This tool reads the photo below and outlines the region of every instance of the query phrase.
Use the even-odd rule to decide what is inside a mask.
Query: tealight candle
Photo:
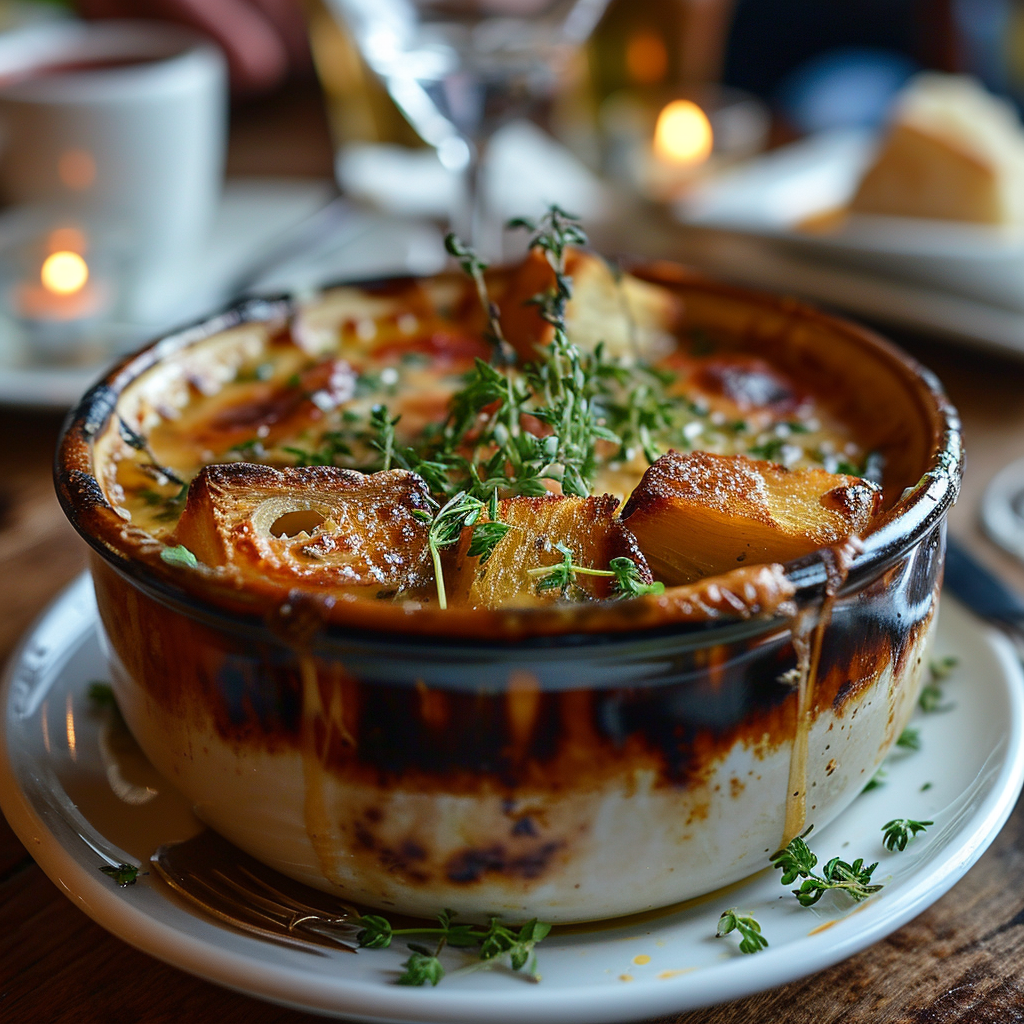
[[[688,99],[674,99],[661,110],[656,121],[646,178],[646,189],[655,197],[669,199],[684,191],[687,185],[697,178],[702,168],[710,159],[714,146],[714,134],[710,119],[698,104]]]
[[[89,319],[107,311],[109,304],[109,291],[104,282],[95,280],[84,254],[87,250],[87,242],[82,232],[75,228],[57,228],[48,235],[46,247],[47,253],[33,278],[16,282],[13,291],[11,304],[14,314],[22,319],[41,322],[64,323]]]

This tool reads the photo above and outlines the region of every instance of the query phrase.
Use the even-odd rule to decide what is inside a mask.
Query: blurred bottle
[[[623,89],[648,89],[661,91],[676,86],[696,85],[719,81],[727,35],[734,0],[612,0],[590,43],[589,50],[591,79],[598,104]]]
[[[311,49],[326,103],[328,116],[335,145],[339,147],[355,143],[387,143],[420,148],[425,145],[395,105],[380,81],[364,63],[347,31],[324,5],[323,0],[303,0],[307,18]]]

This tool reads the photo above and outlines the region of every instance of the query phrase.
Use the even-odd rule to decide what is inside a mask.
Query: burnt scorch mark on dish
[[[560,841],[546,841],[525,852],[510,853],[501,843],[484,848],[469,847],[450,856],[445,865],[445,877],[451,882],[464,885],[481,881],[486,876],[497,875],[512,879],[536,880],[546,873],[553,857],[563,845]]]

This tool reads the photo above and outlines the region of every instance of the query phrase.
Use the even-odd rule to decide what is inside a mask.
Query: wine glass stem
[[[487,151],[485,142],[478,141],[471,148],[471,157],[463,170],[461,187],[456,208],[453,212],[453,230],[463,238],[468,238],[471,245],[480,257],[492,262],[499,262],[503,256],[502,226],[488,202],[488,170],[485,157]]]

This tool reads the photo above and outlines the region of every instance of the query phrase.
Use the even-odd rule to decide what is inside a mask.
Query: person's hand
[[[228,60],[233,90],[242,93],[260,92],[272,88],[283,80],[291,69],[308,63],[308,46],[304,22],[298,0],[78,0],[77,7],[86,18],[141,18],[165,20],[195,28],[209,35],[221,46]]]

